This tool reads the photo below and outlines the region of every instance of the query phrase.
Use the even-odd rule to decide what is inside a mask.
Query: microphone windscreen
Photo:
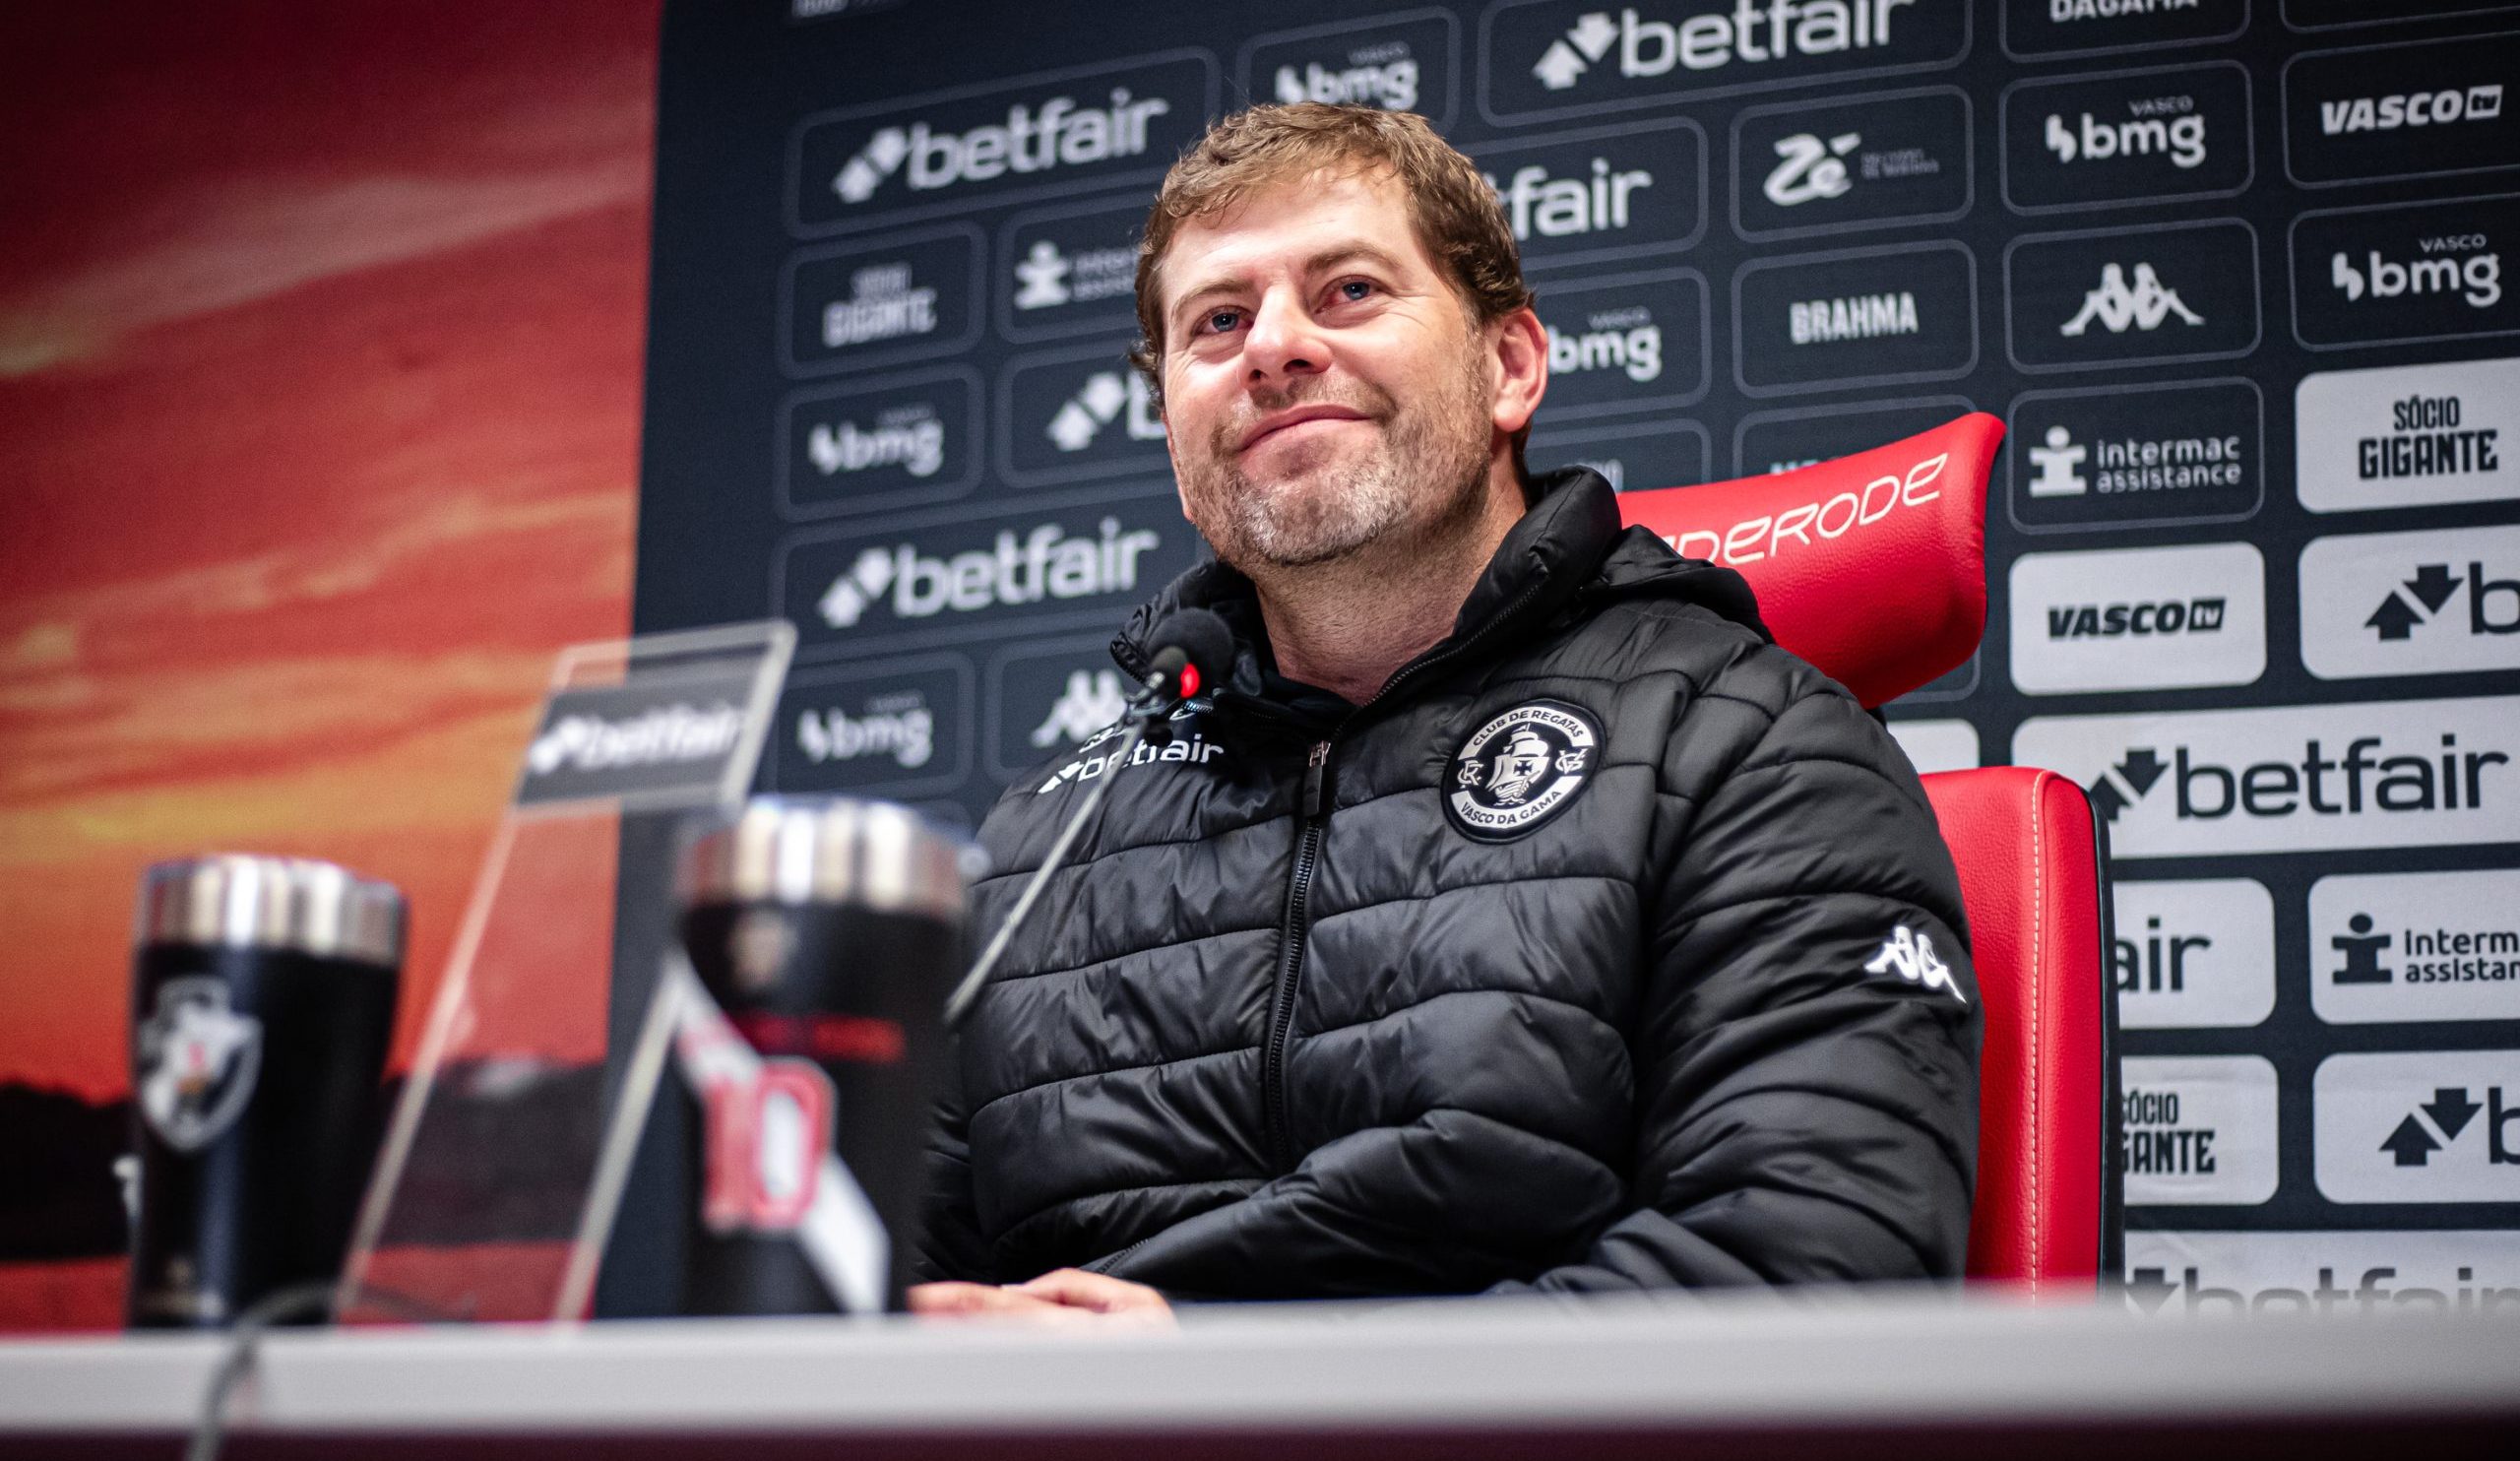
[[[1168,661],[1167,651],[1178,651],[1195,676],[1182,674],[1179,693],[1186,697],[1224,680],[1230,672],[1234,656],[1232,633],[1223,618],[1210,609],[1188,608],[1174,612],[1159,625],[1151,639],[1157,663]]]

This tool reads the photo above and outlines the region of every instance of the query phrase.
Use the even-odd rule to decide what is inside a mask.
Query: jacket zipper
[[[1264,1132],[1274,1172],[1292,1171],[1295,1161],[1291,1134],[1291,1105],[1287,1088],[1286,1065],[1293,1015],[1300,986],[1310,920],[1309,895],[1323,842],[1330,800],[1331,757],[1336,741],[1353,726],[1421,672],[1465,655],[1514,618],[1542,588],[1536,583],[1481,628],[1447,651],[1412,662],[1393,675],[1374,696],[1340,721],[1308,753],[1300,808],[1302,828],[1291,871],[1282,920],[1281,953],[1270,1020],[1264,1044],[1262,1086]]]

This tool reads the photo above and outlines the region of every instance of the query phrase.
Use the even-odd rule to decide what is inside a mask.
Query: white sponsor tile
[[[2248,684],[2263,675],[2266,654],[2264,567],[2260,550],[2247,542],[2229,542],[2153,548],[2024,554],[2013,563],[2008,577],[2012,679],[2026,694],[2040,694]]]
[[[2520,1230],[2272,1232],[2138,1231],[2126,1233],[2126,1301],[2131,1311],[2165,1319],[2246,1313],[2364,1314],[2402,1311],[2520,1315]]]
[[[2012,744],[2012,763],[2053,769],[2084,784],[2109,823],[2112,856],[2124,858],[2512,842],[2520,840],[2520,699],[2506,696],[2136,715],[2034,718],[2020,726]]]
[[[2331,537],[2311,540],[2300,556],[2300,584],[2303,662],[2313,674],[2328,679],[2520,667],[2520,525]]]
[[[2265,886],[2251,878],[2154,881],[2118,880],[2111,883],[2113,935],[2112,966],[2120,1024],[2128,1029],[2252,1027],[2270,1015],[2275,1001],[2274,902]]]
[[[2308,896],[2309,981],[2313,1009],[2330,1023],[2520,1019],[2520,868],[2468,871],[2330,876],[2313,883]]]
[[[1979,733],[1974,724],[1962,719],[1893,721],[1888,729],[1920,774],[1975,768],[1983,764]]]
[[[2120,1063],[2126,1202],[2130,1205],[2256,1205],[2272,1197],[2278,1184],[2278,1076],[2270,1061],[2255,1055],[2125,1058]]]
[[[2313,1078],[2314,1165],[2318,1188],[2331,1202],[2520,1202],[2520,1050],[2335,1054],[2321,1062]]]
[[[2301,378],[2296,392],[2297,482],[2301,503],[2315,513],[2520,498],[2520,357],[2312,373]]]

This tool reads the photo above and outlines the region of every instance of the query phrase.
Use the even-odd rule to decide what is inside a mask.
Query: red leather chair
[[[2116,1278],[2122,1255],[2122,1180],[2118,1169],[2114,998],[2110,971],[2104,834],[2081,788],[2069,778],[2034,768],[1995,767],[1931,773],[1922,779],[1959,871],[1985,1018],[1978,1178],[1967,1271],[1973,1281],[2015,1285],[2035,1296],[2091,1295]],[[1994,416],[1979,413],[1867,452],[1770,476],[1623,494],[1625,521],[1651,528],[1685,554],[1732,566],[1749,581],[1776,640],[1847,685],[1866,707],[1876,707],[1964,664],[1980,642],[1987,604],[1984,535],[1986,482],[2003,427]]]

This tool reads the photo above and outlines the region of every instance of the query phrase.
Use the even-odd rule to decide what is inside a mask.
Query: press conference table
[[[2044,1461],[2130,1454],[2299,1457],[2368,1445],[2371,1454],[2520,1456],[2520,1313],[2199,1319],[1926,1295],[1594,1303],[1579,1309],[1545,1302],[1236,1308],[1196,1313],[1176,1332],[1061,1332],[881,1319],[636,1322],[554,1330],[491,1326],[272,1335],[238,1399],[226,1455],[499,1458],[576,1454],[640,1457],[1224,1456],[1322,1461],[1329,1456],[2028,1456]],[[176,1456],[221,1348],[212,1336],[0,1341],[0,1455]]]

